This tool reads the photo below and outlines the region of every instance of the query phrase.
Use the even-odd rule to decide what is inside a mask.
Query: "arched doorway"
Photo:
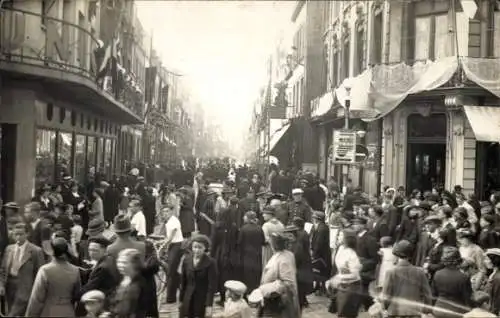
[[[407,123],[407,156],[406,185],[408,192],[416,189],[422,191],[428,191],[437,186],[444,187],[446,171],[445,167],[446,157],[446,115],[443,113],[436,113],[428,116],[423,116],[420,114],[413,114],[408,116]]]

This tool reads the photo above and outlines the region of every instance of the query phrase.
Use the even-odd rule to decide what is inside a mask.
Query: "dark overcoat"
[[[328,227],[324,222],[320,222],[317,227],[312,229],[311,236],[311,245],[313,268],[316,277],[316,280],[321,281],[327,280],[330,276],[331,272],[331,262],[330,235],[330,231]]]
[[[443,268],[435,273],[432,283],[433,294],[437,299],[434,305],[433,315],[437,318],[461,318],[463,314],[469,311],[470,300],[472,295],[472,290],[470,278],[458,269]]]
[[[193,264],[193,258],[191,254],[187,254],[182,264],[182,270],[180,290],[180,294],[179,295],[182,303],[179,314],[179,318],[190,318],[205,317],[206,307],[212,307],[216,288],[217,272],[215,261],[207,255],[204,255],[196,266]]]
[[[264,234],[262,228],[258,225],[253,223],[249,223],[242,226],[239,234],[238,245],[240,253],[241,274],[242,282],[246,284],[248,293],[259,287],[262,271],[262,247],[265,242]]]

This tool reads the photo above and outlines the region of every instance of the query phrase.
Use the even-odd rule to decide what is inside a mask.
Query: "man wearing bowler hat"
[[[145,254],[145,243],[137,240],[131,237],[132,231],[132,226],[130,220],[127,216],[123,215],[118,215],[114,218],[114,222],[110,229],[115,232],[118,238],[106,249],[108,254],[116,259],[121,251],[130,248],[135,249],[139,251],[144,258]]]

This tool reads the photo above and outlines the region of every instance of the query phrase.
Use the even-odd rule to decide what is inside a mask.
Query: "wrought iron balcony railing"
[[[96,76],[96,69],[94,52],[99,46],[97,38],[83,27],[69,22],[31,12],[18,9],[6,8],[0,10],[0,60],[46,67],[73,73],[94,80]]]
[[[101,67],[97,52],[99,50],[103,51],[103,43],[97,39],[95,35],[84,27],[67,21],[15,8],[1,8],[0,13],[0,62],[29,65],[70,73],[90,82],[98,89],[111,97],[139,116],[143,118],[143,93],[127,81],[123,72],[118,72],[115,77],[119,85],[111,85],[105,80],[98,80],[99,72]]]

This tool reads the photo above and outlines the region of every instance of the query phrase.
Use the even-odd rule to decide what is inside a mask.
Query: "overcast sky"
[[[248,130],[252,106],[259,94],[260,87],[266,84],[266,60],[274,50],[277,37],[280,31],[288,26],[293,9],[294,1],[165,1],[144,0],[138,1],[139,15],[144,28],[148,33],[153,31],[153,45],[161,55],[164,64],[186,75],[182,80],[189,85],[189,89],[194,99],[202,104],[205,110],[213,113],[222,124],[225,135],[234,146],[240,143],[243,132]]]

